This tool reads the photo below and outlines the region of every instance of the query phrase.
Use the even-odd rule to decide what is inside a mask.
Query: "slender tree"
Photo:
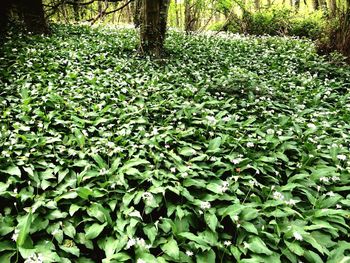
[[[141,53],[149,55],[156,57],[160,57],[163,53],[164,49],[164,43],[166,31],[168,11],[170,0],[142,0],[142,22],[141,26],[140,35],[141,42],[140,49]]]

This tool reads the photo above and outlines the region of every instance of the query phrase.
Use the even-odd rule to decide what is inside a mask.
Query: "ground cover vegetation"
[[[0,262],[206,262],[347,262],[350,258],[349,227],[349,192],[350,188],[349,143],[349,88],[350,70],[348,66],[331,63],[318,55],[311,41],[280,37],[204,36],[186,36],[180,33],[170,32],[166,42],[167,59],[155,60],[138,57],[138,38],[135,31],[71,26],[53,26],[51,36],[36,36],[9,33],[2,47],[0,105]]]

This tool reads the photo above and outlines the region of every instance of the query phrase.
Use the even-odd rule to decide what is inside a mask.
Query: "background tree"
[[[140,34],[141,43],[140,48],[141,53],[154,56],[159,57],[163,54],[164,50],[164,43],[166,31],[168,11],[170,0],[143,0],[142,3],[141,15],[142,19]]]
[[[11,5],[10,0],[4,0],[1,5],[0,12],[0,38],[2,38],[2,37],[6,31],[7,25],[8,27],[9,19],[9,13],[10,7]]]
[[[19,0],[19,7],[23,16],[23,19],[27,30],[35,34],[45,34],[49,32],[48,26],[45,18],[42,0]]]

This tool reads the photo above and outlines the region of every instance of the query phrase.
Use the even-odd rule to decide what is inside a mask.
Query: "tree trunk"
[[[9,18],[10,4],[9,0],[4,0],[4,2],[0,5],[2,5],[0,9],[0,38],[2,38],[2,37],[6,32],[7,27],[9,22]],[[1,40],[0,42],[1,44]]]
[[[254,0],[254,4],[255,8],[256,11],[260,11],[260,0]]]
[[[319,1],[317,0],[312,0],[312,2],[314,10],[319,10]]]
[[[33,33],[36,34],[44,34],[49,33],[49,31],[47,23],[44,16],[44,13],[42,0],[20,0],[21,11],[22,11],[24,22],[26,27],[28,31]]]
[[[75,22],[78,22],[80,19],[80,11],[79,4],[79,0],[74,0],[73,3],[74,1],[73,8],[74,14],[74,18]]]
[[[326,14],[327,11],[327,5],[326,0],[319,0],[319,5]]]
[[[185,3],[185,29],[186,33],[192,32],[196,30],[197,28],[198,16],[196,8],[196,3],[190,0],[185,0],[184,5]]]
[[[142,18],[141,18],[142,0],[136,0],[133,2],[132,3],[133,17],[133,21],[135,28],[136,28],[140,27]]]
[[[296,12],[298,12],[300,8],[300,0],[294,0],[294,7]]]
[[[142,53],[146,55],[150,55],[159,58],[163,54],[164,44],[166,29],[168,12],[169,4],[170,0],[142,0],[142,21],[140,33],[141,44],[140,49]]]
[[[175,7],[176,23],[176,27],[179,28],[180,28],[180,18],[179,9],[179,5],[178,0],[175,0],[174,4],[176,5],[174,5]]]
[[[267,7],[270,8],[272,4],[272,1],[271,0],[267,0]]]
[[[331,0],[329,1],[330,17],[334,18],[332,17],[336,17],[337,8],[337,4],[336,0]]]

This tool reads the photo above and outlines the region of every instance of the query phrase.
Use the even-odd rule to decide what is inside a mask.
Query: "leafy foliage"
[[[140,58],[134,53],[137,43],[135,32],[105,28],[95,29],[56,26],[53,36],[43,37],[12,35],[2,48],[5,55],[0,66],[2,83],[0,102],[0,144],[1,148],[0,167],[0,262],[14,262],[17,250],[23,259],[41,258],[46,262],[254,262],[345,262],[349,257],[349,129],[349,89],[350,69],[333,66],[318,56],[310,42],[287,38],[267,37],[263,38],[187,36],[171,32],[166,46],[171,54],[165,63]]]

